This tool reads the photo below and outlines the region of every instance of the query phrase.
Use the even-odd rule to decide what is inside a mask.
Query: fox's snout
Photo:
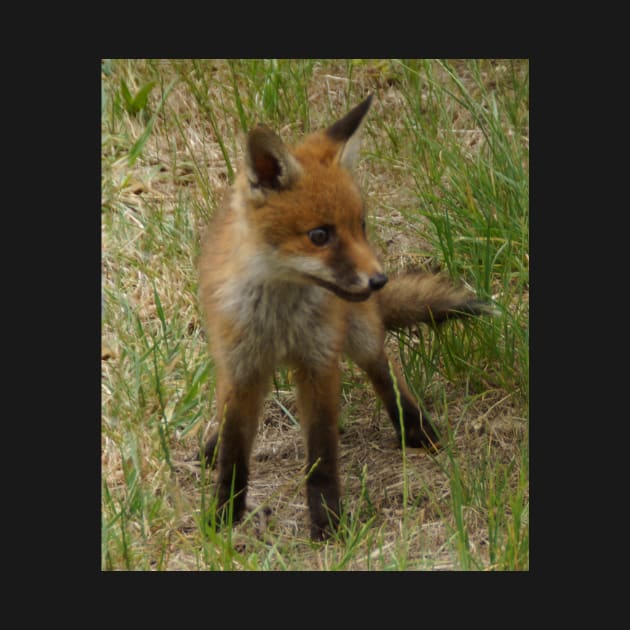
[[[379,290],[384,287],[388,280],[387,274],[380,273],[376,273],[370,277],[369,281],[369,285],[371,290],[375,291]]]

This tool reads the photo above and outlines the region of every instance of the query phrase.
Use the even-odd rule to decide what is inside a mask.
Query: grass
[[[107,570],[527,570],[529,565],[529,485],[528,200],[529,70],[526,60],[117,60],[102,62],[102,569]],[[440,267],[497,305],[498,318],[448,323],[436,331],[421,326],[388,339],[392,356],[399,356],[411,390],[448,439],[439,455],[395,447],[390,423],[362,374],[351,364],[344,365],[340,421],[343,510],[339,535],[325,543],[310,542],[304,491],[306,472],[290,371],[277,370],[274,392],[266,403],[253,458],[249,497],[253,509],[242,523],[216,532],[206,524],[214,516],[213,474],[197,466],[195,458],[213,414],[214,377],[197,300],[196,260],[203,230],[237,169],[244,134],[255,122],[267,122],[289,142],[333,122],[371,91],[376,95],[365,125],[360,177],[370,217],[368,232],[389,272],[415,265]]]

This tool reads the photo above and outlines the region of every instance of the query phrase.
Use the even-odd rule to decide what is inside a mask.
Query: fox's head
[[[261,241],[259,245],[265,248],[267,261],[279,278],[301,282],[315,282],[346,300],[358,301],[367,299],[373,291],[384,287],[387,279],[366,238],[365,211],[361,194],[353,176],[353,170],[359,154],[359,127],[371,104],[371,95],[344,117],[326,129],[308,136],[299,145],[288,148],[268,126],[260,125],[251,131],[247,138],[244,173],[239,176],[236,187],[248,226]]]

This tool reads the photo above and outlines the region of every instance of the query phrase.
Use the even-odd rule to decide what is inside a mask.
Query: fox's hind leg
[[[377,394],[381,398],[400,441],[404,440],[406,446],[427,448],[435,451],[439,446],[436,432],[422,414],[407,386],[397,365],[389,361],[384,349],[384,341],[385,333],[379,311],[372,306],[374,302],[369,302],[356,309],[350,322],[346,347],[347,354],[368,376]]]
[[[379,357],[360,366],[365,370],[376,392],[383,402],[399,439],[402,443],[404,433],[404,441],[407,446],[416,447],[424,447],[435,451],[439,446],[437,433],[423,416],[413,397],[409,391],[397,365],[390,362],[383,351]],[[400,394],[398,399],[396,391]]]

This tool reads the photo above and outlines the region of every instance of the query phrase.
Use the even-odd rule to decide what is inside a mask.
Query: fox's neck
[[[283,313],[290,315],[291,311],[299,310],[300,304],[318,305],[328,298],[326,290],[294,275],[290,275],[278,268],[262,254],[256,254],[248,259],[247,263],[243,265],[240,273],[234,275],[223,288],[223,308],[230,311],[235,318],[245,324],[257,320],[262,327],[265,319],[272,320],[278,312],[281,319]]]

